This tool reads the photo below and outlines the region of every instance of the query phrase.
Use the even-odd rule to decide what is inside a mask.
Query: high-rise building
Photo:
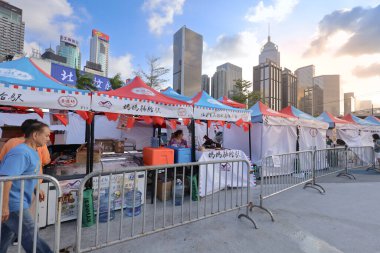
[[[207,75],[202,75],[202,90],[203,90],[209,94],[210,96],[210,77]]]
[[[92,32],[91,44],[90,49],[90,61],[97,64],[100,64],[103,72],[103,74],[106,78],[108,75],[109,53],[109,36],[97,30],[93,29]]]
[[[274,63],[279,66],[281,65],[280,62],[280,53],[278,50],[278,46],[272,42],[270,40],[270,36],[268,36],[268,40],[261,50],[261,52],[259,56],[259,64],[263,64],[267,62],[268,61],[270,61]]]
[[[282,108],[284,108],[288,106],[292,106],[297,107],[297,78],[289,69],[285,68],[282,72]]]
[[[272,110],[280,110],[282,107],[282,87],[281,83],[282,75],[282,71],[281,67],[272,62],[268,61],[267,63],[263,63],[253,68],[253,90],[260,92],[262,98],[262,102],[269,106]]]
[[[353,92],[348,92],[350,93],[344,93],[344,115],[351,113],[355,111],[355,97]]]
[[[212,85],[215,92],[213,93],[213,97],[217,99],[218,98],[224,96],[226,96],[230,98],[234,95],[235,89],[235,81],[241,79],[242,79],[242,68],[237,66],[230,63],[225,63],[225,64],[218,66],[216,72],[218,77]]]
[[[295,74],[297,78],[297,105],[299,109],[305,111],[303,107],[304,103],[304,99],[303,101],[302,98],[305,94],[305,89],[313,88],[314,82],[313,84],[313,79],[315,75],[315,66],[313,65],[303,67],[299,68],[295,71]]]
[[[329,112],[335,116],[341,115],[340,114],[340,101],[341,103],[340,94],[340,75],[322,75],[320,76],[314,77],[314,85],[317,85],[323,89],[323,106],[325,111]]]
[[[359,108],[357,109],[362,110],[371,110],[372,108],[372,101],[370,100],[360,100],[359,102],[358,100]]]
[[[84,70],[85,72],[97,75],[104,76],[104,73],[103,73],[101,65],[99,64],[88,61],[86,61],[86,66],[85,64]]]
[[[45,51],[41,56],[42,59],[47,60],[54,63],[66,65],[67,64],[67,60],[66,57],[60,56],[56,54],[52,48],[49,48],[45,50]]]
[[[0,0],[0,61],[8,56],[13,56],[18,54],[22,54],[24,49],[24,36],[25,24],[22,20],[22,9],[9,4],[7,2]]]
[[[184,26],[175,33],[173,39],[173,89],[177,92],[183,95],[188,96],[192,96],[201,90],[202,61],[203,45],[203,37],[199,34],[189,29]]]
[[[57,50],[56,50],[58,55],[66,58],[66,65],[72,68],[79,69],[81,69],[81,55],[78,41],[72,38],[65,36],[61,35],[60,38],[60,45],[57,46]]]
[[[300,101],[300,105],[301,103],[304,112],[309,114],[315,117],[319,116],[323,111],[324,107],[323,106],[323,91],[318,85],[314,85],[313,87],[307,88],[304,89],[304,94],[301,98]]]
[[[222,86],[217,85],[223,83],[224,83],[226,79],[226,72],[224,71],[216,71],[211,79],[211,92],[212,92],[211,96],[216,99],[220,98],[220,94],[223,94],[222,87]]]

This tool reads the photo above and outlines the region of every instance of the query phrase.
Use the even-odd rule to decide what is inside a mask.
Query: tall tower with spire
[[[268,60],[276,64],[276,65],[280,66],[280,53],[278,50],[278,46],[272,42],[271,41],[270,33],[270,29],[268,25],[268,40],[261,50],[261,52],[259,56],[259,64],[264,63],[266,63]]]

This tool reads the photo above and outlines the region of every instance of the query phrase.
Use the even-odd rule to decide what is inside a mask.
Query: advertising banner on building
[[[52,62],[51,69],[51,76],[53,77],[60,82],[67,85],[74,87],[76,86],[77,77],[76,76],[76,70],[72,68],[53,63]],[[93,82],[94,86],[100,91],[105,91],[111,89],[111,86],[108,78],[102,76],[90,74],[94,77]],[[80,71],[81,75],[86,73],[84,71]]]

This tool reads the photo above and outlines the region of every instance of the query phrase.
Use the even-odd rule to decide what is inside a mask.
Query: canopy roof
[[[166,96],[179,100],[185,102],[187,102],[191,100],[191,98],[180,94],[175,91],[175,90],[170,87],[165,88],[167,89],[161,90],[161,93],[165,95]]]
[[[375,125],[379,125],[380,127],[380,119],[377,118],[377,117],[370,115],[372,116],[367,116],[365,119],[366,121],[371,123]]]
[[[251,121],[254,122],[265,122],[272,125],[292,125],[296,124],[296,117],[287,114],[281,113],[271,109],[260,101],[257,102],[257,103],[250,108],[251,114]]]
[[[194,104],[194,118],[198,119],[211,120],[217,120],[230,121],[234,122],[240,119],[247,122],[250,118],[250,111],[246,110],[234,108],[221,103],[212,97],[204,91],[201,91],[197,94],[188,102]]]
[[[8,61],[0,63],[0,84],[1,104],[5,105],[31,107],[39,107],[49,109],[85,110],[90,110],[91,93],[88,91],[80,90],[63,85],[49,75],[41,69],[29,58],[24,57],[13,61]]]
[[[92,102],[92,109],[98,111],[120,113],[124,114],[139,115],[157,116],[171,118],[189,118],[193,116],[192,106],[187,103],[164,95],[150,87],[142,81],[140,77],[135,77],[134,80],[125,86],[115,90],[100,92],[95,92]]]
[[[293,116],[298,118],[298,125],[305,127],[316,128],[327,129],[329,126],[329,124],[325,122],[318,120],[312,116],[298,109],[293,106],[288,106],[280,111],[280,112],[288,115]]]
[[[246,107],[246,105],[241,103],[235,102],[237,101],[232,100],[225,96],[222,97],[217,100],[224,104],[235,108],[245,109]]]
[[[332,128],[333,128],[339,125],[351,125],[354,123],[344,120],[345,119],[340,119],[334,116],[328,112],[323,112],[319,117],[318,115],[317,119],[325,122],[329,123],[329,127]]]
[[[342,119],[347,120],[347,121],[361,125],[367,125],[365,126],[371,125],[375,125],[370,122],[362,119],[350,113],[350,114],[345,115]]]

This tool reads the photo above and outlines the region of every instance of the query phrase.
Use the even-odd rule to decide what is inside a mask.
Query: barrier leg
[[[239,214],[238,216],[239,220],[242,216],[243,217],[247,219],[252,222],[252,225],[253,223],[255,229],[259,229],[258,228],[255,221],[249,216],[248,210],[252,210],[251,209],[253,206],[252,202],[250,202],[247,207],[246,209],[246,213],[244,214]]]
[[[307,182],[304,186],[303,189],[307,188],[309,187],[314,189],[320,192],[320,194],[325,194],[326,192],[324,188],[322,188],[324,187],[312,181],[311,182]]]
[[[264,207],[263,206],[263,199],[261,195],[260,197],[260,205],[254,205],[252,202],[251,205],[250,204],[249,209],[252,213],[253,209],[254,208],[258,208],[269,214],[270,217],[272,222],[274,222],[275,221],[273,213],[268,209]]]

